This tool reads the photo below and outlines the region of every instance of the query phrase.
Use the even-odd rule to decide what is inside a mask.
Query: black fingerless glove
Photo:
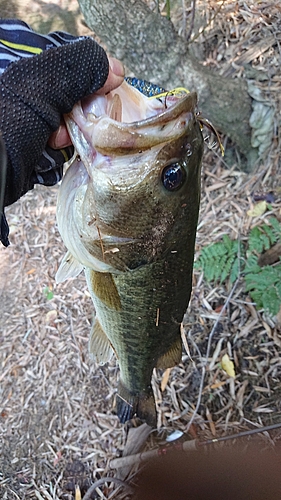
[[[10,205],[33,187],[36,180],[34,169],[45,147],[51,133],[59,127],[61,115],[70,112],[76,102],[85,96],[94,92],[103,86],[108,76],[109,66],[107,57],[103,49],[92,38],[83,38],[59,47],[49,49],[36,56],[21,59],[10,64],[0,78],[0,129],[6,148],[8,158],[4,202],[4,206]],[[4,245],[8,244],[8,235],[1,234],[0,238]]]
[[[33,187],[31,178],[33,170],[41,155],[51,133],[59,127],[61,115],[69,112],[78,100],[103,86],[107,78],[109,69],[107,57],[103,49],[92,39],[86,38],[63,46],[47,50],[39,55],[12,63],[3,74],[0,83],[0,127],[7,151],[8,161],[4,206],[11,204]]]

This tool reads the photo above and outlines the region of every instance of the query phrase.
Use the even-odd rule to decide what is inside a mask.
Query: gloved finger
[[[64,148],[71,145],[72,144],[67,128],[63,119],[62,118],[59,128],[49,136],[48,144],[51,148],[56,149]]]
[[[117,59],[110,57],[108,57],[109,65],[109,72],[108,77],[103,87],[100,88],[96,93],[100,95],[104,95],[116,88],[123,82],[125,74],[125,70],[123,64]]]
[[[58,183],[61,179],[63,175],[63,167],[64,163],[70,159],[73,155],[74,151],[74,147],[70,146],[62,149],[53,149],[47,145],[43,153],[33,171],[31,178],[31,184],[42,184],[46,186],[52,186]]]
[[[4,196],[6,179],[7,163],[7,159],[5,145],[1,135],[0,133],[0,218],[2,213],[4,204]]]
[[[109,65],[107,57],[104,51],[94,40],[88,38],[79,40],[69,44],[47,50],[37,56],[26,58],[10,64],[0,79],[0,127],[6,147],[9,160],[4,205],[8,205],[14,202],[27,191],[33,187],[32,173],[40,158],[52,131],[57,130],[60,124],[61,115],[70,112],[74,104],[82,98],[103,86],[107,78],[109,70]]]

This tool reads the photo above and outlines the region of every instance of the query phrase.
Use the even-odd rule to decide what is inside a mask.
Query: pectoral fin
[[[172,367],[180,363],[182,356],[182,344],[181,339],[179,336],[176,341],[168,351],[158,359],[156,367],[159,368],[164,369]]]
[[[113,350],[108,339],[99,322],[98,319],[95,319],[92,328],[90,335],[89,344],[89,350],[90,354],[94,356],[96,361],[101,365],[109,361],[113,354]]]
[[[56,283],[60,283],[71,277],[76,277],[83,269],[83,268],[82,264],[75,259],[72,254],[68,251],[65,255],[60,265],[55,277]]]
[[[111,309],[118,311],[122,310],[121,309],[121,303],[119,294],[112,276],[110,273],[103,273],[91,270],[87,270],[86,275],[89,288],[93,293],[97,297],[105,304]]]

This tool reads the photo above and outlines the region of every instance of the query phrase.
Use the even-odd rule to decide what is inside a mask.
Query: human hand
[[[63,162],[73,154],[73,147],[62,150],[55,150],[51,147],[62,148],[70,143],[64,126],[61,126],[61,120],[64,113],[70,112],[75,103],[82,98],[97,91],[107,92],[121,84],[124,76],[124,71],[120,62],[113,59],[109,61],[103,49],[91,38],[76,38],[63,33],[56,33],[46,36],[36,34],[26,24],[19,21],[1,20],[0,25],[0,127],[7,154],[7,167],[3,207],[9,205],[17,200],[37,183],[52,185],[61,180]],[[0,239],[5,246],[9,245],[8,236],[8,227],[2,207],[0,207]],[[5,66],[5,56],[7,61],[7,68],[3,70],[3,60]],[[0,175],[2,185],[4,176]],[[4,34],[13,39],[6,39]],[[9,48],[15,46],[16,50]]]
[[[109,74],[109,65],[107,57],[103,49],[93,40],[88,37],[59,47],[49,49],[34,57],[24,58],[10,64],[2,76],[0,82],[0,128],[7,151],[8,159],[7,175],[4,206],[9,205],[15,201],[34,185],[34,171],[51,133],[59,128],[62,115],[70,112],[74,104],[82,98],[98,90],[105,84]],[[119,78],[120,84],[123,78]]]

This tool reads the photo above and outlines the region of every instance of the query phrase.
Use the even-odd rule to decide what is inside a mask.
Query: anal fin
[[[90,335],[89,344],[89,350],[90,354],[94,357],[97,362],[102,365],[110,360],[113,354],[113,350],[109,341],[107,337],[98,320],[99,319],[95,319],[92,328]]]
[[[156,428],[156,413],[155,400],[153,394],[152,388],[150,386],[147,391],[142,391],[141,393],[135,394],[128,390],[124,384],[120,380],[119,383],[117,397],[117,414],[121,423],[125,423],[128,419],[129,420],[135,416],[143,420],[149,425]]]
[[[172,367],[180,363],[182,356],[182,343],[181,338],[182,337],[178,336],[177,340],[173,343],[170,349],[163,355],[158,359],[156,367],[159,368],[164,369]]]

